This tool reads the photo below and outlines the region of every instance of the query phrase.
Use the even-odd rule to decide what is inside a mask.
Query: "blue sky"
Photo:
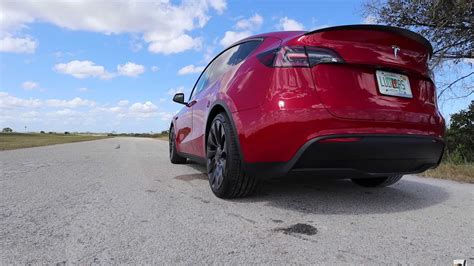
[[[151,132],[157,132],[168,128],[171,116],[182,107],[171,102],[172,95],[178,91],[189,92],[198,76],[199,72],[212,57],[232,42],[252,34],[281,30],[303,29],[308,30],[328,26],[363,23],[366,19],[362,15],[362,1],[232,1],[218,0],[196,1],[77,1],[66,3],[56,1],[2,0],[0,4],[0,122],[0,128],[11,127],[17,131],[38,131]],[[466,107],[471,99],[464,99],[443,107],[445,115]],[[473,65],[465,64],[457,71],[464,72]]]

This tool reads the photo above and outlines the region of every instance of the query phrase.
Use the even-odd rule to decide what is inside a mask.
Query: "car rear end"
[[[428,67],[428,61],[433,50],[427,40],[413,32],[393,27],[369,25],[354,25],[329,28],[297,34],[281,41],[281,47],[259,53],[256,58],[271,71],[271,84],[262,105],[254,110],[267,118],[258,120],[259,124],[255,125],[256,116],[247,111],[239,112],[239,124],[255,124],[239,136],[245,160],[249,170],[263,173],[282,174],[292,171],[314,171],[333,175],[366,177],[421,172],[438,165],[444,149],[444,121],[437,108],[435,86]]]

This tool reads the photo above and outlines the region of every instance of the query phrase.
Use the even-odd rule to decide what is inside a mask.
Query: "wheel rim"
[[[222,123],[217,119],[212,125],[208,136],[207,147],[207,167],[209,180],[212,188],[216,190],[220,188],[222,184],[226,170],[227,152],[225,131]]]

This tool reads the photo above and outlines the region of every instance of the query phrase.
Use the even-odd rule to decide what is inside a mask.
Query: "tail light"
[[[324,139],[319,141],[319,143],[340,143],[353,142],[357,142],[362,140],[362,138],[358,137],[343,137],[341,138],[330,138]]]
[[[344,61],[336,52],[330,49],[317,47],[291,46],[282,46],[282,47],[264,52],[257,56],[260,61],[265,65],[271,67],[311,67],[317,64],[324,63],[343,63]]]

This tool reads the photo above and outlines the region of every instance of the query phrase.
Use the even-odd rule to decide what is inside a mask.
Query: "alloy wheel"
[[[226,171],[227,153],[226,141],[226,137],[224,127],[220,120],[215,120],[211,127],[208,137],[207,144],[207,167],[208,175],[211,186],[214,190],[218,190],[221,186],[223,182]]]

